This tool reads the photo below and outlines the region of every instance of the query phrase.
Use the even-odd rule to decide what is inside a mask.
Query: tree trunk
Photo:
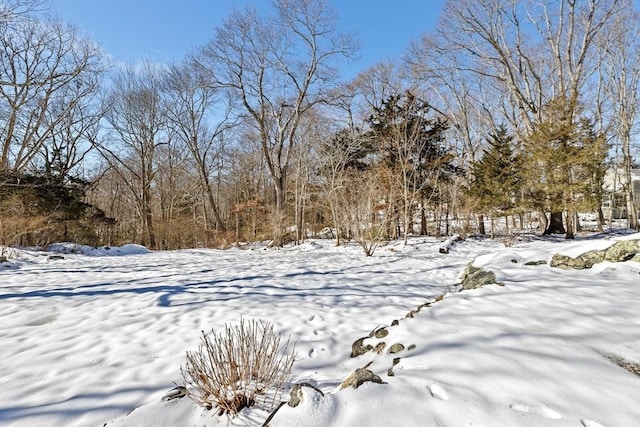
[[[597,228],[600,232],[604,231],[604,227],[606,219],[605,218],[602,208],[601,204],[599,205],[597,209]]]
[[[574,231],[575,229],[575,213],[570,211],[571,212],[567,212],[566,219],[566,225],[567,223],[566,230],[565,239],[574,239],[575,237]]]
[[[272,235],[273,242],[273,246],[280,247],[284,245],[284,221],[286,205],[285,180],[284,174],[274,178],[274,182],[276,201],[275,211],[273,217],[273,237]]]
[[[565,234],[566,232],[563,222],[563,215],[561,211],[559,212],[552,212],[546,229],[544,232],[545,235],[556,234]]]
[[[205,187],[205,191],[208,203],[213,213],[216,224],[215,223],[216,228],[222,231],[226,230],[225,224],[223,222],[216,203],[214,198],[214,194],[213,192],[208,178],[204,177],[203,179]]]
[[[541,211],[539,213],[538,211],[539,230],[543,232],[543,233],[546,232],[547,227],[549,223],[548,219],[545,213]]]
[[[478,233],[481,235],[485,235],[486,233],[484,221],[484,216],[481,214],[480,213],[477,217],[478,229]]]
[[[426,210],[423,203],[421,210],[421,217],[420,234],[424,236],[428,235],[427,219],[426,214]]]

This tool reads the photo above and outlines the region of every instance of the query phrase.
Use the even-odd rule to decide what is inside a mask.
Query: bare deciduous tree
[[[46,145],[55,139],[66,138],[65,145],[77,142],[83,132],[95,122],[95,115],[87,115],[89,101],[95,96],[104,67],[101,53],[96,44],[83,37],[73,28],[58,22],[41,20],[28,17],[22,17],[11,25],[0,26],[0,42],[3,46],[0,56],[0,170],[11,171],[23,171],[37,163],[38,156],[42,154]],[[55,149],[55,143],[44,152],[45,157]],[[84,114],[73,117],[81,109]],[[88,123],[78,122],[85,119]]]
[[[138,67],[130,67],[120,70],[114,77],[112,88],[107,100],[108,109],[106,115],[113,137],[110,141],[99,144],[98,149],[103,156],[118,173],[134,197],[142,230],[142,244],[156,247],[156,240],[153,223],[153,183],[156,173],[156,149],[159,144],[167,143],[160,91],[161,73],[159,68],[147,61]]]
[[[615,133],[616,138],[622,152],[622,169],[625,185],[625,193],[628,223],[629,228],[638,229],[638,212],[634,203],[635,195],[631,172],[633,161],[632,150],[631,150],[633,135],[638,134],[640,93],[640,40],[637,36],[640,32],[640,12],[635,10],[627,15],[619,15],[615,31],[601,44],[607,55],[607,60],[604,66],[608,84],[605,89],[608,93],[611,101]]]
[[[336,17],[329,9],[326,1],[308,0],[278,0],[274,3],[277,14],[273,16],[259,16],[255,10],[236,11],[218,28],[212,41],[205,46],[196,60],[197,64],[210,71],[213,84],[226,89],[239,99],[247,115],[251,117],[260,142],[276,195],[276,218],[277,228],[274,237],[278,241],[285,211],[287,174],[301,119],[313,107],[327,100],[328,91],[338,75],[332,66],[340,58],[350,56],[353,51],[353,44],[350,38],[336,32]]]
[[[212,176],[221,162],[225,134],[229,132],[237,123],[231,119],[232,104],[221,95],[220,91],[210,85],[189,64],[184,64],[170,67],[165,77],[165,111],[168,122],[176,136],[188,149],[201,182],[202,190],[206,201],[213,216],[213,227],[224,231],[226,227],[221,215],[217,199],[217,192],[212,181]],[[209,225],[209,219],[205,208],[205,226]]]

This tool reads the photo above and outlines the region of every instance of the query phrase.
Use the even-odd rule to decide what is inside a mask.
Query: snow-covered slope
[[[447,255],[438,253],[441,242],[430,237],[380,248],[373,257],[366,258],[357,246],[334,247],[332,241],[314,241],[281,250],[195,250],[150,253],[137,247],[134,255],[97,257],[65,250],[64,259],[22,257],[0,272],[0,426],[171,426],[262,425],[269,412],[254,407],[231,419],[201,409],[186,398],[162,403],[163,394],[181,381],[180,366],[185,362],[185,351],[197,348],[201,332],[246,318],[266,319],[296,343],[297,359],[293,369],[294,382],[310,382],[324,392],[324,397],[305,388],[305,401],[295,409],[285,405],[273,416],[270,426],[574,426],[595,427],[631,426],[640,419],[640,377],[618,366],[612,359],[640,363],[640,263],[599,264],[588,270],[558,270],[547,265],[527,266],[526,261],[548,260],[554,252],[575,254],[613,244],[612,239],[532,240],[507,249],[495,241],[469,239],[454,244]],[[505,286],[492,286],[452,294],[406,319],[407,312],[455,288],[464,265],[478,257],[476,264],[492,270]],[[352,342],[385,325],[389,336],[364,340],[372,346],[385,341],[385,351],[350,358]],[[368,365],[386,384],[366,383],[357,389],[340,389],[340,384],[353,370]],[[395,342],[406,347],[396,355],[385,352]]]

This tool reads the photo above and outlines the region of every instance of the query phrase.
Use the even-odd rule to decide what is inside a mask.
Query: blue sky
[[[63,20],[75,24],[81,31],[100,44],[106,53],[121,61],[132,63],[147,59],[157,62],[167,62],[181,59],[194,48],[205,43],[212,37],[214,28],[235,8],[243,8],[248,4],[268,11],[271,0],[51,0],[52,12]],[[410,40],[433,28],[437,20],[443,0],[328,0],[339,16],[339,28],[344,31],[355,31],[361,43],[360,59],[345,71],[353,75],[382,60],[398,58],[409,44]]]

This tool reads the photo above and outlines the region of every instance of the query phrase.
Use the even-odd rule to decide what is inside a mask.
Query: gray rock
[[[388,331],[386,328],[379,328],[374,334],[375,337],[381,339],[379,338],[383,338],[387,336],[389,332]]]
[[[373,350],[377,353],[380,354],[383,350],[385,348],[386,344],[385,342],[379,342],[374,348]]]
[[[465,269],[461,277],[462,283],[462,289],[465,290],[476,289],[486,285],[495,284],[502,286],[505,284],[496,281],[496,277],[494,273],[490,271],[482,269],[478,267],[474,267],[472,263],[469,263]]]
[[[290,395],[290,399],[288,405],[292,407],[296,407],[304,401],[304,396],[303,387],[312,389],[314,393],[317,393],[324,397],[324,393],[319,389],[313,385],[309,383],[300,383],[295,385],[291,391]]]
[[[594,250],[586,252],[574,258],[566,255],[558,254],[553,255],[550,265],[557,268],[564,269],[589,269],[594,265],[603,261],[616,262],[623,262],[633,259],[640,252],[639,245],[640,240],[628,240],[624,241],[618,241],[608,248],[601,250]]]
[[[625,241],[619,241],[610,247],[605,250],[605,261],[616,262],[624,262],[633,259],[636,255],[640,254],[640,240],[627,240]]]
[[[369,338],[370,337],[362,337],[355,341],[352,345],[352,351],[350,357],[353,358],[357,357],[368,352],[372,350],[374,348],[370,345],[363,345],[363,341]]]
[[[403,344],[399,343],[394,343],[396,344],[391,345],[388,351],[389,354],[395,354],[399,352],[404,350],[405,346]]]
[[[366,368],[358,368],[342,383],[341,388],[342,389],[349,387],[356,389],[361,385],[366,382],[372,382],[380,384],[385,384],[380,377],[365,367]]]

